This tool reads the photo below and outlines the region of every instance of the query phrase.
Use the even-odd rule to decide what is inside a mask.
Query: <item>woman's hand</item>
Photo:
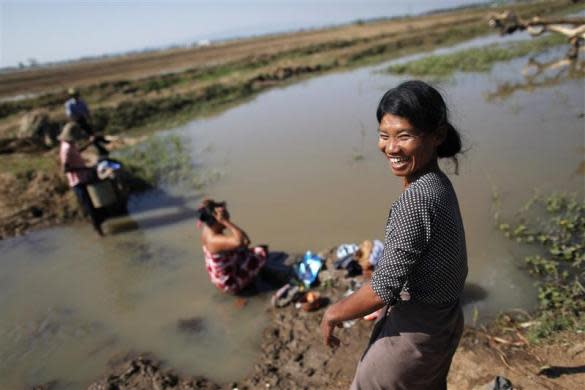
[[[332,347],[336,347],[340,344],[340,340],[333,335],[335,327],[342,327],[343,321],[347,321],[363,317],[365,315],[373,312],[383,307],[385,304],[377,294],[372,289],[370,282],[367,282],[356,292],[344,298],[335,304],[329,307],[325,313],[321,323],[321,329],[325,345]]]
[[[214,216],[219,223],[223,225],[227,222],[229,222],[229,214],[226,209],[227,208],[221,207],[219,207],[214,210]]]
[[[323,337],[324,344],[332,348],[338,347],[340,344],[340,339],[333,335],[334,329],[337,327],[342,327],[342,322],[333,320],[330,315],[328,309],[324,315],[321,324],[321,329]]]

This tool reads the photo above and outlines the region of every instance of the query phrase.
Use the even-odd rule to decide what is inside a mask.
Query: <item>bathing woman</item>
[[[384,307],[383,314],[374,327],[369,343],[358,364],[351,389],[445,389],[448,371],[463,330],[463,316],[459,300],[467,274],[467,257],[464,231],[457,198],[449,178],[439,169],[438,158],[456,158],[461,149],[460,135],[449,122],[447,108],[441,95],[436,89],[421,81],[407,81],[390,90],[382,97],[377,110],[379,129],[378,146],[388,163],[391,172],[402,179],[404,191],[392,205],[385,230],[384,254],[370,281],[355,293],[334,304],[325,312],[321,325],[325,344],[332,347],[339,344],[339,339],[334,336],[334,329],[345,321],[358,318]]]
[[[252,282],[266,261],[267,255],[266,247],[260,246],[249,249],[250,240],[246,232],[232,222],[228,213],[225,202],[216,202],[207,198],[198,209],[199,217],[202,227],[201,238],[202,248],[204,253],[206,269],[212,283],[220,290],[230,293],[238,293]]]

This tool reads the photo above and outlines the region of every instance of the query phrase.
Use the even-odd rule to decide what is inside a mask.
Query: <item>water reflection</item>
[[[561,58],[557,58],[546,61],[540,61],[534,58],[530,58],[524,67],[522,71],[524,78],[523,82],[507,82],[499,83],[495,91],[489,92],[486,96],[487,101],[493,101],[499,99],[504,100],[519,91],[532,92],[539,88],[556,86],[568,80],[577,80],[585,78],[585,62],[578,59]]]
[[[154,229],[179,223],[188,220],[195,220],[196,213],[195,207],[190,206],[201,198],[197,195],[183,196],[178,196],[171,194],[163,189],[155,189],[132,199],[130,203],[130,208],[133,215],[110,219],[104,225],[105,231],[109,234],[118,234],[139,229]]]

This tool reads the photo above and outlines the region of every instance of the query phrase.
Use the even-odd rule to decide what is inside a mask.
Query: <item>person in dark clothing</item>
[[[58,138],[61,142],[60,147],[60,158],[63,171],[67,177],[69,185],[75,193],[78,200],[85,213],[90,217],[93,226],[98,235],[102,236],[103,232],[101,226],[103,219],[100,215],[99,210],[94,208],[87,190],[87,184],[93,180],[95,175],[94,168],[87,166],[81,155],[81,151],[85,150],[94,141],[92,136],[87,144],[79,148],[76,146],[76,141],[79,136],[80,131],[77,125],[72,122],[68,122],[64,127]]]
[[[355,293],[330,306],[324,315],[321,326],[325,344],[332,347],[339,345],[339,339],[334,336],[334,329],[345,321],[355,319],[383,308],[382,313],[373,330],[368,347],[358,363],[351,389],[446,389],[448,371],[463,330],[463,317],[460,298],[468,271],[466,245],[462,219],[456,195],[450,179],[439,169],[438,158],[455,158],[462,148],[458,131],[449,123],[447,108],[441,95],[436,89],[421,81],[407,81],[388,91],[380,101],[377,111],[379,127],[378,147],[388,162],[391,172],[402,179],[404,191],[392,205],[385,230],[384,251],[371,280]]]
[[[84,100],[80,96],[78,90],[74,88],[69,88],[68,93],[69,98],[65,104],[65,112],[69,120],[77,124],[81,130],[83,130],[88,137],[93,137],[92,143],[100,156],[108,156],[108,150],[103,146],[109,142],[102,136],[96,133],[91,123],[91,113]]]

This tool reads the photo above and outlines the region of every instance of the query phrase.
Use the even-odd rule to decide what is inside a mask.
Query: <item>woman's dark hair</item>
[[[437,149],[438,158],[451,158],[455,164],[455,172],[458,172],[458,161],[456,155],[461,153],[462,144],[460,134],[449,121],[447,107],[441,95],[435,88],[420,80],[410,80],[402,83],[386,92],[380,101],[376,114],[379,124],[386,113],[407,119],[418,131],[425,133],[433,133],[442,128],[446,129],[446,137]]]
[[[198,219],[205,224],[210,227],[214,225],[217,221],[214,216],[214,212],[215,208],[220,207],[225,207],[226,202],[217,202],[211,199],[204,199],[201,205],[197,210],[198,214]]]

